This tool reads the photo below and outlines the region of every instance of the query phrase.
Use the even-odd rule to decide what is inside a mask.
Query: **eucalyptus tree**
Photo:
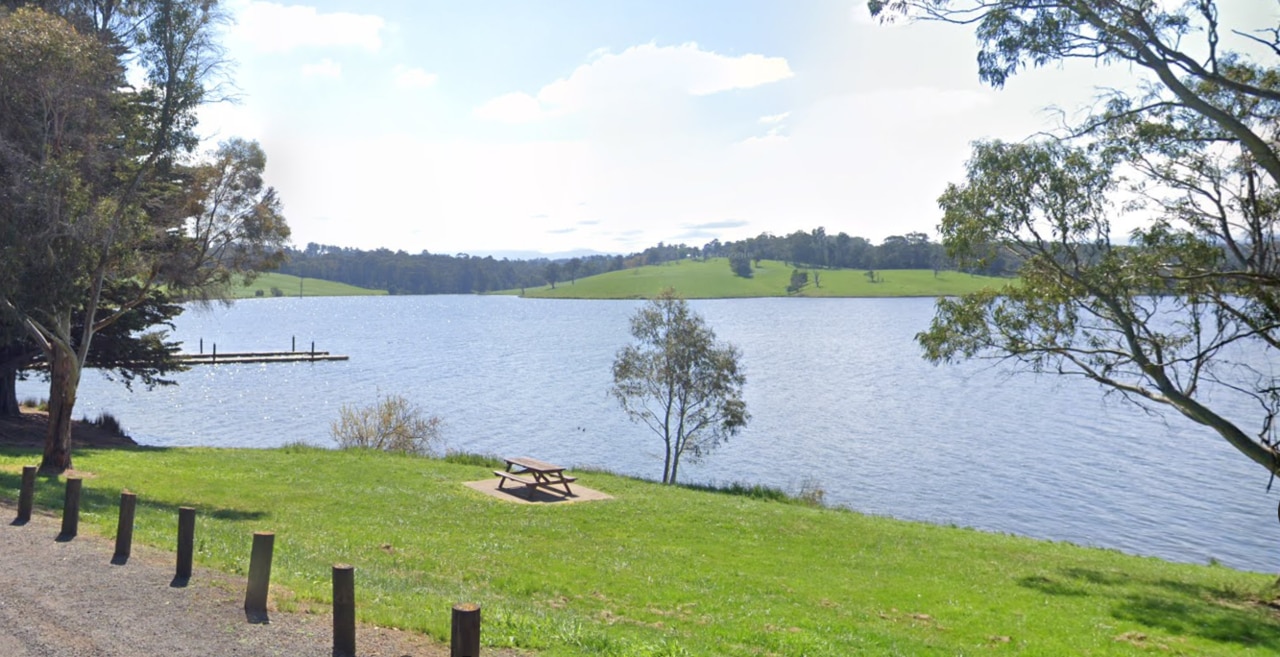
[[[214,37],[222,15],[211,0],[105,0],[93,3],[44,2],[63,16],[24,6],[0,16],[0,232],[5,273],[0,275],[0,307],[40,350],[49,374],[49,427],[41,470],[57,473],[71,466],[70,430],[79,382],[96,336],[159,294],[207,296],[207,289],[228,284],[233,272],[258,270],[278,262],[288,231],[273,192],[261,186],[262,151],[238,142],[222,148],[212,162],[191,164],[197,145],[195,112],[217,85],[221,54]],[[138,71],[142,82],[131,85],[125,69]]]
[[[744,427],[750,418],[742,394],[746,379],[740,363],[741,353],[734,345],[719,342],[706,321],[670,288],[648,302],[631,317],[631,333],[636,341],[619,351],[613,365],[613,385],[610,391],[633,422],[645,425],[662,439],[665,450],[662,483],[675,484],[682,457],[694,461],[705,456]]]
[[[1150,0],[871,0],[870,10],[883,19],[909,18],[973,26],[979,43],[978,75],[996,88],[1023,69],[1081,58],[1133,71],[1134,85],[1102,94],[1087,118],[1052,135],[1017,143],[985,141],[974,145],[965,180],[950,185],[941,196],[943,242],[951,256],[972,262],[1010,252],[1022,260],[1020,286],[939,301],[932,324],[917,339],[934,362],[974,358],[999,358],[1028,370],[1082,377],[1149,408],[1173,410],[1210,429],[1273,476],[1280,471],[1280,446],[1274,429],[1280,401],[1274,370],[1280,347],[1280,264],[1276,231],[1280,208],[1280,133],[1280,26],[1262,25],[1226,29],[1216,1],[1156,2]],[[1118,225],[1137,226],[1126,234]]]

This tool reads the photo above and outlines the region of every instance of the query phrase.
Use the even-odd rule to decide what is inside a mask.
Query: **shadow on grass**
[[[1060,570],[1060,577],[1031,576],[1020,579],[1019,585],[1049,594],[1063,596],[1097,596],[1115,599],[1111,614],[1116,619],[1134,622],[1176,635],[1194,636],[1219,642],[1266,648],[1273,652],[1280,652],[1280,611],[1261,599],[1272,592],[1216,587],[1180,581],[1137,576],[1079,568]]]
[[[37,478],[34,493],[34,508],[60,514],[65,501],[65,485],[58,476],[41,474]],[[95,509],[107,513],[119,509],[119,492],[86,485],[81,491],[81,509]],[[231,508],[215,508],[197,507],[197,514],[216,519],[236,521],[265,519],[268,515],[266,511]],[[21,485],[21,474],[0,470],[0,499],[16,501]],[[188,505],[154,500],[139,495],[137,503],[139,507],[159,511],[177,518],[179,507]],[[32,456],[34,464],[39,462],[39,451],[19,448],[0,448],[0,453],[9,456]],[[168,448],[142,447],[130,447],[125,449],[144,451],[162,451]]]
[[[1090,595],[1082,587],[1074,586],[1067,582],[1054,580],[1043,576],[1028,576],[1019,579],[1018,584],[1023,587],[1033,589],[1049,595],[1066,596],[1085,596]]]

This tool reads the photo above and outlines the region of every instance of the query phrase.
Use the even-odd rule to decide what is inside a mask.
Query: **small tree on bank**
[[[338,418],[331,423],[331,434],[340,449],[370,449],[418,455],[427,455],[439,449],[442,444],[442,420],[439,416],[428,415],[419,407],[401,395],[384,395],[374,404],[366,406],[349,405],[345,404],[341,407]]]
[[[1148,409],[1169,409],[1203,426],[1275,477],[1280,473],[1280,396],[1273,364],[1280,353],[1280,148],[1275,137],[1280,115],[1280,35],[1275,18],[1260,15],[1232,30],[1217,6],[1276,3],[1156,2],[1145,0],[869,0],[869,11],[885,20],[907,18],[971,26],[979,40],[978,76],[996,89],[1024,69],[1083,59],[1135,73],[1134,83],[1111,90],[1080,121],[1051,136],[1017,143],[976,142],[964,181],[949,185],[938,201],[943,211],[940,229],[948,255],[964,266],[983,265],[995,256],[1013,256],[1019,263],[1020,285],[939,300],[931,326],[916,337],[928,359],[937,363],[990,357],[1024,370],[1085,378]],[[1120,217],[1137,225],[1125,235],[1119,232]]]
[[[646,425],[664,441],[665,455],[662,483],[675,484],[682,456],[696,462],[745,426],[750,417],[742,397],[745,376],[740,366],[741,352],[731,344],[717,342],[713,331],[701,316],[691,310],[686,301],[669,288],[637,311],[631,318],[631,334],[637,341],[619,351],[613,365],[613,385],[610,391],[633,422]]]

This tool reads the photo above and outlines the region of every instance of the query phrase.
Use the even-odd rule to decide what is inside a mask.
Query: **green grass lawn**
[[[297,297],[301,290],[301,296],[349,296],[382,295],[388,294],[385,290],[373,290],[354,286],[343,283],[312,278],[300,278],[296,276],[272,272],[259,275],[249,286],[236,285],[232,290],[235,299],[276,296]],[[279,296],[273,292],[273,288],[280,291]]]
[[[964,294],[988,287],[1000,287],[1011,283],[1011,279],[976,276],[953,271],[912,270],[876,270],[877,282],[872,282],[864,270],[809,270],[810,283],[793,296],[787,292],[793,268],[780,261],[763,261],[753,271],[753,278],[747,279],[733,275],[726,258],[714,258],[706,261],[686,260],[606,273],[570,282],[559,282],[553,290],[548,286],[527,289],[524,296],[542,298],[573,298],[594,299],[651,298],[667,287],[673,287],[684,298],[731,298],[785,296],[821,297],[878,297],[947,296]],[[815,273],[819,277],[818,286],[813,283]]]
[[[1273,597],[1273,576],[1127,556],[1116,552],[883,518],[798,504],[671,487],[606,474],[578,472],[579,484],[608,493],[612,501],[535,507],[500,501],[463,487],[465,481],[492,478],[491,466],[383,454],[296,447],[273,450],[156,449],[79,451],[75,465],[85,472],[81,527],[113,536],[120,489],[139,494],[135,540],[173,550],[178,506],[197,507],[196,564],[245,574],[253,531],[276,532],[273,597],[287,608],[329,603],[333,563],[355,565],[358,613],[363,621],[448,637],[450,605],[468,600],[483,605],[485,644],[528,648],[545,655],[635,656],[662,655],[1273,655],[1280,651],[1280,615],[1259,601]],[[21,465],[39,462],[36,451],[0,450],[0,496],[16,499]],[[60,510],[63,486],[54,479],[38,481],[37,505]]]

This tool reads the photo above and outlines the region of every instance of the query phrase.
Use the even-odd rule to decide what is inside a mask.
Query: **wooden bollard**
[[[66,479],[66,488],[61,532],[59,536],[60,540],[69,540],[77,535],[80,503],[80,497],[82,486],[82,478],[71,477]]]
[[[130,556],[136,506],[136,494],[124,489],[121,493],[115,549],[111,563],[124,564]]]
[[[355,630],[354,567],[346,564],[335,564],[332,569],[333,585],[333,657],[356,657]]]
[[[34,486],[37,470],[37,466],[24,466],[23,468],[17,515],[15,522],[20,524],[29,522],[31,517],[33,505],[34,491]]]
[[[274,532],[254,532],[244,609],[251,622],[267,623],[267,603],[274,542]]]
[[[180,507],[179,511],[176,577],[184,580],[191,578],[194,544],[194,538],[196,511],[193,507]]]
[[[478,657],[480,652],[481,610],[479,605],[471,603],[461,603],[452,607],[451,657]]]

